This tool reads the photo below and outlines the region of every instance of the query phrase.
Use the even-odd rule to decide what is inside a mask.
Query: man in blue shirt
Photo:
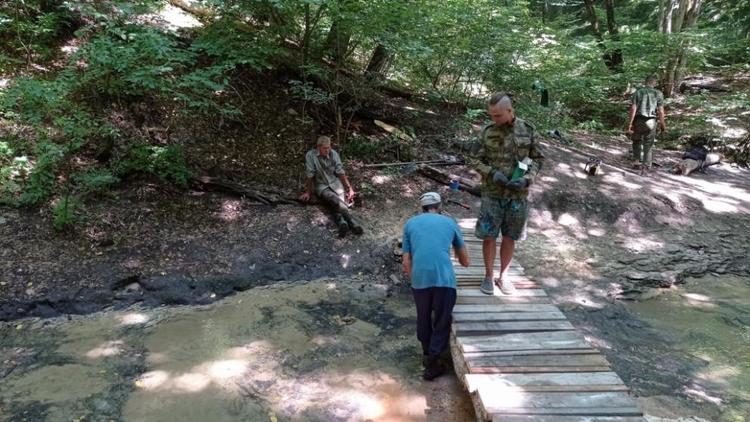
[[[459,226],[454,220],[441,214],[441,196],[434,192],[428,192],[419,197],[423,213],[408,220],[403,229],[403,265],[405,273],[410,278],[417,311],[417,338],[422,343],[424,371],[423,379],[431,380],[445,373],[445,368],[439,361],[440,354],[447,348],[452,320],[452,310],[456,301],[456,278],[450,258],[450,250],[452,246],[460,264],[465,267],[469,267],[469,258]]]

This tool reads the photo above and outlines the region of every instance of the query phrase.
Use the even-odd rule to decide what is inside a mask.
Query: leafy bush
[[[164,181],[172,182],[180,186],[186,186],[191,174],[185,161],[182,149],[178,146],[169,146],[135,145],[125,153],[123,158],[115,164],[115,174],[122,176],[132,173],[146,173],[155,175]]]
[[[52,207],[53,221],[53,226],[55,230],[62,231],[72,226],[76,220],[76,210],[80,205],[79,201],[76,197],[66,195],[66,196],[62,198]]]
[[[57,144],[48,141],[44,141],[37,146],[35,153],[36,157],[36,161],[33,165],[25,185],[18,201],[22,205],[38,205],[47,199],[54,192],[56,172],[63,162],[66,154],[65,148]]]

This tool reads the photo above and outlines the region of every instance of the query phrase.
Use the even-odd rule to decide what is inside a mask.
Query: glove
[[[493,182],[502,186],[505,186],[509,181],[507,178],[501,171],[497,170],[492,170],[491,174]]]
[[[518,178],[520,179],[515,179],[511,181],[506,184],[506,187],[513,190],[521,190],[527,187],[528,185],[528,179],[522,178]]]

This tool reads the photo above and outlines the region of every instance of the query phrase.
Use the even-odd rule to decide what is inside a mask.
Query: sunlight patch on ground
[[[174,30],[184,28],[193,28],[202,26],[201,22],[191,15],[180,9],[171,5],[166,5],[165,7],[158,15],[167,25],[169,29]]]
[[[10,81],[9,79],[5,78],[0,78],[0,89],[2,89],[6,88]]]
[[[622,187],[628,190],[638,190],[643,189],[641,185],[629,182],[624,179],[624,174],[617,172],[609,172],[604,175],[603,180],[608,183],[617,186]]]
[[[142,313],[128,313],[119,317],[120,323],[122,325],[136,325],[145,323],[149,321],[149,317]]]
[[[371,178],[372,183],[375,185],[382,185],[390,182],[394,179],[393,178],[392,176],[380,175],[376,175]]]
[[[113,341],[108,341],[89,351],[85,355],[89,358],[96,359],[96,358],[116,356],[122,352],[124,344],[124,342],[120,340]]]
[[[234,199],[226,199],[222,201],[221,210],[218,214],[218,217],[222,220],[227,222],[236,221],[242,214],[242,201]]]
[[[695,386],[691,387],[685,386],[683,389],[683,393],[699,401],[709,402],[713,404],[718,405],[722,404],[723,400],[721,398],[712,396],[707,392],[700,386]]]
[[[351,260],[351,256],[348,254],[342,254],[339,261],[342,268],[346,269],[349,265]]]
[[[652,251],[656,250],[660,250],[664,248],[664,242],[660,240],[652,240],[645,237],[627,237],[622,244],[623,247],[630,250],[638,252]]]
[[[603,349],[602,348],[611,350],[612,348],[611,344],[605,340],[598,337],[596,337],[588,335],[584,335],[584,338],[596,348],[601,349]]]

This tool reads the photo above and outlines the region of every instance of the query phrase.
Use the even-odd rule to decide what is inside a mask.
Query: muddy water
[[[724,275],[688,279],[684,285],[668,291],[652,300],[630,303],[629,307],[668,338],[674,341],[674,348],[703,360],[707,364],[693,373],[691,381],[684,386],[682,393],[695,401],[719,406],[719,415],[716,420],[738,422],[750,421],[750,279]],[[653,409],[654,413],[658,413],[659,409]]]
[[[25,320],[1,327],[2,379],[0,386],[0,420],[36,420],[281,421],[285,420],[336,421],[412,421],[427,420],[456,421],[473,420],[470,401],[453,377],[443,377],[431,384],[420,381],[419,349],[414,336],[414,310],[409,295],[392,293],[386,285],[371,285],[362,280],[349,280],[345,285],[330,279],[307,283],[250,290],[206,307],[164,308],[105,313],[68,320]]]

